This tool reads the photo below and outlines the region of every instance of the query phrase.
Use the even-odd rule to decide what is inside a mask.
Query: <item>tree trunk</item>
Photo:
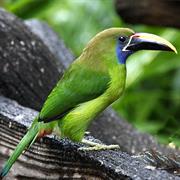
[[[52,88],[56,83],[62,74],[64,67],[61,62],[58,64],[60,68],[57,68],[57,62],[56,58],[42,41],[41,39],[31,32],[27,26],[20,20],[14,16],[0,9],[0,94],[9,97],[18,101],[23,105],[39,110],[47,96]]]

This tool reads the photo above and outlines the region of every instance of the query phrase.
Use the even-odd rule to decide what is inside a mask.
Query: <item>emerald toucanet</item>
[[[117,145],[111,145],[109,146],[93,143],[83,140],[84,134],[91,121],[101,112],[120,97],[125,89],[126,75],[126,61],[129,56],[139,50],[153,50],[176,51],[175,47],[170,43],[161,37],[152,34],[144,33],[136,33],[132,30],[127,28],[110,28],[99,33],[93,38],[90,41],[84,49],[81,55],[71,64],[50,94],[44,104],[38,116],[36,117],[28,131],[17,146],[15,150],[5,164],[1,172],[0,177],[3,177],[7,174],[11,167],[24,150],[30,146],[35,141],[37,137],[41,137],[52,132],[56,128],[58,127],[61,137],[67,137],[73,141],[78,142],[85,142],[95,147],[85,148],[88,150],[106,149],[117,148]]]

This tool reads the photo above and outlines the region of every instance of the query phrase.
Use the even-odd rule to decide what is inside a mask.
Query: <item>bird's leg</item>
[[[92,147],[80,147],[79,150],[89,151],[96,150],[96,151],[101,150],[106,150],[119,149],[120,148],[119,145],[108,145],[97,143],[84,139],[81,141],[83,144],[86,144]]]

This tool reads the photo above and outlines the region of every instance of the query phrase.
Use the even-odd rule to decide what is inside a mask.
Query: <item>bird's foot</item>
[[[110,150],[119,149],[120,148],[119,145],[106,145],[100,144],[95,146],[89,147],[82,147],[78,148],[78,150],[85,151],[93,151],[106,150]]]
[[[119,145],[106,145],[98,143],[93,142],[85,139],[83,139],[82,142],[83,143],[88,145],[92,147],[82,147],[78,148],[79,150],[86,151],[92,151],[95,150],[93,151],[104,150],[110,150],[119,149],[120,148]]]

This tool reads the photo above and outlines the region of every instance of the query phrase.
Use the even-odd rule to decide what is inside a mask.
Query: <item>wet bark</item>
[[[179,166],[176,159],[168,159],[162,160],[164,156],[155,153],[155,155],[151,154],[144,154],[136,156],[132,156],[120,150],[98,151],[85,152],[77,149],[84,145],[80,144],[76,144],[66,139],[60,140],[56,139],[52,136],[49,136],[37,141],[22,155],[18,159],[5,179],[7,180],[38,179],[64,179],[62,178],[71,179],[118,179],[150,179],[154,180],[169,179],[179,179],[177,175]],[[19,141],[25,133],[31,122],[38,112],[28,108],[26,108],[11,100],[0,96],[0,169]],[[99,141],[90,136],[86,136],[87,139],[98,143]]]
[[[22,21],[11,14],[5,12],[4,10],[0,9],[0,94],[9,97],[18,101],[23,105],[39,110],[47,96],[52,88],[56,83],[62,74],[64,68],[63,64],[58,61],[58,69],[57,66],[57,59],[49,49],[39,37],[32,33],[26,25]]]

